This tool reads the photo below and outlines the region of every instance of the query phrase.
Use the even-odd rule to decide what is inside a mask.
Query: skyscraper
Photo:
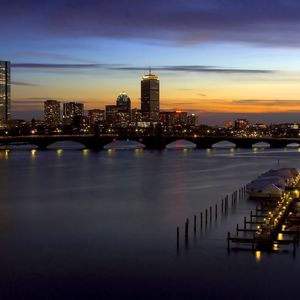
[[[158,122],[159,120],[159,108],[160,110],[159,101],[159,77],[151,73],[151,70],[149,70],[149,74],[142,77],[141,84],[141,110],[144,116],[145,116],[145,120],[149,122]]]
[[[5,122],[9,120],[10,119],[11,111],[11,88],[10,67],[10,62],[4,61],[0,61],[0,122]]]
[[[131,119],[131,101],[127,94],[128,93],[123,92],[121,93],[120,93],[116,101],[116,105],[118,110],[116,124],[117,127],[121,127],[125,128],[129,126]]]
[[[120,93],[116,101],[116,104],[118,108],[119,113],[120,112],[126,112],[130,114],[131,112],[131,101],[126,92],[121,92],[123,93]]]
[[[75,118],[79,118],[83,116],[84,114],[84,104],[82,103],[73,102],[63,103],[63,121],[64,125],[70,125],[73,123],[74,119]]]
[[[46,100],[44,103],[44,119],[47,126],[52,127],[56,127],[60,125],[60,102],[59,102],[55,100]]]

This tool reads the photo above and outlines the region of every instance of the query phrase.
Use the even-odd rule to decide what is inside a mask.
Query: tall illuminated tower
[[[0,122],[5,122],[9,120],[11,115],[11,88],[10,67],[10,62],[4,61],[0,61]]]
[[[60,125],[60,102],[59,102],[55,100],[46,100],[44,103],[44,118],[46,125],[52,127],[56,127]]]
[[[141,109],[142,113],[144,116],[146,121],[151,122],[158,122],[159,120],[159,111],[160,107],[159,102],[159,77],[153,74],[152,73],[150,68],[149,73],[149,74],[143,76],[141,82]]]

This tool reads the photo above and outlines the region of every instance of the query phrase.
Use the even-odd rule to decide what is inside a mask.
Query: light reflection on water
[[[22,150],[0,151],[1,192],[0,205],[0,242],[0,282],[2,298],[51,299],[59,296],[66,299],[104,299],[129,297],[143,299],[188,298],[243,298],[281,297],[287,293],[292,296],[298,295],[297,287],[298,259],[289,254],[272,254],[231,251],[229,255],[226,250],[227,231],[233,232],[237,223],[242,224],[243,217],[257,204],[243,199],[234,210],[230,210],[227,216],[220,215],[200,231],[199,225],[195,236],[191,231],[188,247],[184,246],[183,227],[187,217],[192,221],[195,213],[199,220],[200,212],[220,202],[222,198],[268,169],[277,167],[279,159],[281,167],[287,166],[300,167],[299,149],[283,150],[266,149],[257,151],[238,149],[227,149],[166,151],[151,151],[140,149],[125,151],[110,149],[96,153],[79,147],[73,150],[59,148],[54,151]],[[176,226],[180,226],[180,248],[176,250]],[[276,291],[269,287],[276,286]]]

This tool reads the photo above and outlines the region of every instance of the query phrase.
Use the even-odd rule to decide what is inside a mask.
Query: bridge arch
[[[126,139],[127,140],[117,140],[110,142],[102,147],[105,149],[117,149],[121,150],[132,149],[138,149],[145,148],[145,145],[139,141]]]
[[[295,142],[294,143],[290,143],[285,146],[288,148],[293,148],[291,149],[299,148],[300,146],[300,144]]]
[[[262,141],[260,142],[259,142],[252,144],[252,148],[260,148],[258,149],[270,148],[271,146],[269,143]]]
[[[197,145],[191,141],[190,141],[187,139],[179,139],[174,141],[173,141],[167,144],[166,147],[168,149],[193,149],[197,147]]]
[[[58,150],[56,149],[74,150],[83,149],[85,148],[85,144],[77,140],[68,140],[66,141],[63,140],[59,141],[54,141],[50,143],[45,147],[50,150],[53,149]]]
[[[30,142],[9,142],[5,143],[1,143],[0,146],[0,150],[10,149],[25,150],[37,149],[39,147],[35,144]]]
[[[213,144],[212,143],[212,148],[217,149],[225,149],[236,148],[237,145],[234,143],[228,140],[221,140],[223,141],[219,141]]]

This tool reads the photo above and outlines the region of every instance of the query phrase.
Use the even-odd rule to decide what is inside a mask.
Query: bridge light
[[[64,149],[59,148],[61,149],[57,149],[57,153],[58,157],[62,156],[63,150]]]
[[[33,158],[35,158],[36,154],[36,149],[32,149],[31,152],[32,159]]]
[[[261,252],[260,251],[256,251],[255,254],[256,261],[259,262],[261,259]]]

